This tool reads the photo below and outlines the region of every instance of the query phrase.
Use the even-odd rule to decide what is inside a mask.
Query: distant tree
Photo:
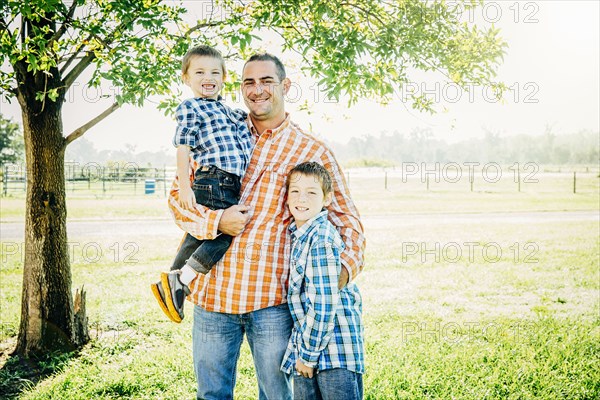
[[[24,146],[23,137],[18,124],[0,115],[0,165],[15,163],[23,158]]]

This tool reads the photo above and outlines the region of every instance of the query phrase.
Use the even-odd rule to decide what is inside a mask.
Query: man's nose
[[[257,94],[262,94],[263,90],[263,85],[259,83],[258,82],[255,86],[256,95]]]

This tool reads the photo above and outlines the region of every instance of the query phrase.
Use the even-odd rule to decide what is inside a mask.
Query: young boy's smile
[[[217,99],[223,86],[224,74],[222,63],[219,59],[208,56],[195,56],[190,59],[189,67],[183,77],[184,82],[192,89],[195,97],[207,98],[212,99]]]
[[[309,220],[321,212],[322,208],[329,205],[332,200],[332,193],[324,194],[321,183],[318,177],[295,172],[291,175],[288,193],[287,204],[289,209],[295,220],[297,227],[300,227]]]

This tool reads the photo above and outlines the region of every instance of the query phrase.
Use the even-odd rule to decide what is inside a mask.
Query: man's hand
[[[248,212],[250,207],[243,205],[234,205],[224,210],[219,222],[218,230],[223,233],[232,236],[237,236],[243,231],[250,218]]]
[[[179,203],[182,208],[189,211],[194,210],[196,202],[194,193],[189,185],[181,184],[179,191]]]
[[[296,367],[296,371],[306,378],[312,378],[313,376],[314,369],[303,364],[300,359],[297,359],[295,369]]]
[[[341,269],[338,280],[338,289],[341,290],[346,286],[349,280],[349,276],[348,272],[344,266],[342,266]]]

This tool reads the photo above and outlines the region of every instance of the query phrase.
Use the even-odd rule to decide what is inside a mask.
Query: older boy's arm
[[[339,281],[339,287],[342,288],[359,274],[363,267],[364,263],[364,252],[366,241],[360,217],[352,199],[342,171],[336,160],[330,152],[325,152],[324,157],[323,164],[332,176],[334,194],[332,204],[328,207],[329,215],[329,219],[338,230],[346,247],[341,256],[341,263],[343,267]]]
[[[315,244],[311,247],[305,273],[304,287],[306,299],[305,306],[305,316],[301,324],[300,331],[302,335],[302,341],[299,347],[299,358],[304,365],[315,369],[322,351],[328,344],[333,334],[336,310],[339,302],[339,292],[337,285],[339,267],[339,250],[328,242],[321,242]]]

